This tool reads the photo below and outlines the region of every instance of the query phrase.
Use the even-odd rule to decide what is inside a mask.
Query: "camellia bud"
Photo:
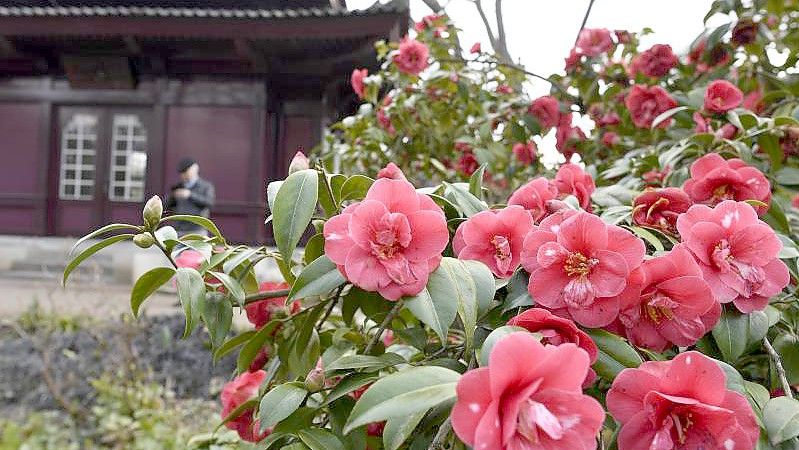
[[[302,151],[297,151],[290,163],[288,170],[288,174],[291,174],[300,170],[308,169],[310,167],[308,158],[307,158]]]
[[[150,230],[157,228],[163,212],[163,207],[162,202],[159,196],[155,195],[148,200],[143,209],[143,218],[145,227]]]
[[[323,363],[320,357],[317,362],[316,367],[310,371],[306,377],[304,385],[307,390],[312,393],[317,392],[322,389],[325,385],[325,377],[324,372]]]
[[[155,242],[154,238],[149,234],[144,233],[140,233],[134,236],[133,241],[138,247],[143,248],[148,248],[154,244]]]

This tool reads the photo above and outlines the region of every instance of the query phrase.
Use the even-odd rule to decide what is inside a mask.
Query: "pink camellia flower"
[[[715,80],[709,84],[706,90],[704,100],[704,109],[711,113],[725,113],[741,105],[743,101],[743,93],[738,87],[726,80]]]
[[[357,94],[359,98],[364,99],[364,80],[368,75],[368,69],[354,69],[351,75],[351,84],[353,91]]]
[[[470,49],[470,53],[474,54],[478,54],[481,53],[481,43],[478,41],[473,44]]]
[[[595,57],[607,52],[613,48],[613,42],[609,30],[602,28],[591,29],[585,28],[579,32],[579,35],[575,47],[578,53],[586,56]]]
[[[568,112],[560,115],[559,122],[556,129],[556,149],[562,154],[563,154],[567,162],[571,160],[572,155],[578,151],[577,144],[587,138],[585,134],[579,127],[571,126],[572,117],[572,113]]]
[[[257,328],[261,328],[272,320],[273,314],[278,311],[283,311],[288,312],[285,305],[287,296],[283,296],[257,301],[246,305],[245,309],[248,320]],[[264,282],[259,285],[259,292],[273,292],[291,288],[286,282]],[[299,301],[294,301],[290,308],[290,312],[293,314],[299,311],[301,305]]]
[[[568,56],[564,60],[565,64],[564,68],[566,72],[570,72],[579,67],[579,63],[582,55],[574,48],[572,48]]]
[[[761,88],[758,88],[745,95],[742,104],[743,107],[757,114],[761,113],[765,107],[763,100],[763,92]]]
[[[522,255],[522,266],[530,275],[528,291],[537,304],[556,311],[563,310],[578,323],[587,327],[601,327],[609,324],[617,318],[620,305],[619,295],[625,290],[630,272],[640,266],[645,253],[645,247],[642,241],[629,232],[617,226],[608,225],[596,216],[583,211],[571,215],[561,216],[554,215],[544,219],[538,229],[531,232],[525,240]],[[549,223],[562,220],[559,226]]]
[[[721,306],[715,300],[710,288],[702,277],[702,271],[689,251],[678,244],[668,254],[647,260],[631,275],[632,283],[637,284],[630,295],[624,296],[619,318],[626,331],[627,336],[634,345],[661,352],[673,345],[686,347],[694,344],[716,325],[721,315]]]
[[[622,44],[626,44],[632,42],[632,36],[630,32],[626,30],[614,30],[614,35],[615,35],[618,42]]]
[[[512,146],[512,151],[517,160],[524,165],[528,165],[532,164],[535,159],[537,155],[537,147],[534,141],[530,141],[527,143],[517,143]]]
[[[604,145],[608,147],[612,147],[616,145],[620,142],[620,138],[617,133],[611,131],[605,132],[602,137],[602,141]]]
[[[611,111],[603,115],[598,119],[597,124],[598,126],[603,127],[611,126],[620,124],[621,120],[619,116],[616,112]]]
[[[267,373],[263,370],[259,370],[254,372],[245,372],[226,384],[223,388],[221,395],[221,402],[223,406],[222,414],[222,418],[226,417],[237,408],[249,400],[256,397],[259,387],[267,377]],[[270,434],[271,430],[266,430],[264,434],[259,433],[259,421],[253,418],[254,408],[243,412],[240,416],[224,424],[229,428],[238,432],[241,439],[250,442],[258,442]]]
[[[771,187],[769,181],[762,172],[737,158],[726,160],[717,153],[709,153],[695,161],[690,167],[691,178],[685,182],[683,188],[694,202],[713,206],[724,200],[756,200],[769,205],[771,197]],[[760,215],[764,214],[768,211],[768,206],[758,206],[757,210]]]
[[[429,49],[425,44],[419,41],[406,37],[400,42],[398,52],[394,58],[394,62],[400,71],[412,75],[417,75],[428,67]]]
[[[572,343],[544,346],[528,333],[518,331],[497,342],[490,354],[488,366],[466,372],[459,381],[456,390],[458,396],[451,415],[453,430],[463,442],[475,449],[508,450],[596,450],[596,436],[602,425],[605,415],[601,405],[593,398],[583,394],[581,386],[589,369],[589,358],[586,352]]]
[[[639,128],[650,128],[655,118],[659,115],[677,106],[677,102],[661,86],[651,86],[647,87],[640,85],[634,85],[629,93],[625,98],[625,104],[629,112],[635,126]],[[673,120],[670,118],[659,123],[658,128],[667,128]]]
[[[624,369],[615,379],[606,397],[606,401],[609,412],[622,426],[618,439],[618,448],[626,450],[754,450],[760,431],[750,404],[743,395],[726,388],[726,377],[722,369],[712,360],[699,352],[690,351],[677,355],[672,361],[655,361],[645,362],[636,369]]]
[[[502,84],[498,86],[497,85],[496,91],[497,93],[504,94],[511,94],[514,92],[513,88],[508,85]]]
[[[329,219],[324,225],[325,253],[336,264],[343,275],[353,284],[367,291],[376,291],[388,300],[396,300],[405,295],[417,295],[427,284],[429,273],[436,269],[441,259],[441,253],[447,246],[449,235],[443,210],[429,197],[416,192],[413,186],[405,180],[381,178],[374,182],[363,201],[349,205],[340,214]]]
[[[471,150],[463,152],[457,162],[457,167],[459,171],[468,176],[471,176],[479,167],[479,162],[473,152]]]
[[[703,205],[694,205],[677,219],[677,227],[683,242],[695,257],[717,301],[724,303],[733,302],[740,311],[746,313],[766,308],[769,298],[779,293],[790,281],[787,266],[777,257],[783,245],[770,226],[759,220],[754,209],[746,202],[724,201],[713,208]]]
[[[560,116],[559,105],[558,100],[551,96],[543,96],[534,100],[528,109],[528,113],[534,116],[541,126],[543,128],[551,128],[558,125]]]
[[[517,326],[524,328],[531,332],[542,335],[541,343],[551,345],[561,345],[567,343],[573,343],[585,351],[589,356],[590,364],[596,363],[598,356],[598,348],[588,334],[578,328],[573,321],[553,314],[548,310],[540,308],[531,308],[512,318],[508,321],[508,325]],[[596,374],[590,367],[584,385],[590,385],[596,378]]]
[[[520,205],[530,212],[535,222],[538,222],[547,215],[547,209],[546,207],[547,201],[555,199],[558,194],[557,188],[544,177],[538,177],[525,184],[514,192],[508,200],[508,205]]]
[[[534,224],[533,219],[529,211],[520,206],[511,205],[503,209],[483,211],[469,218],[458,227],[452,242],[453,251],[458,258],[465,260],[475,260],[484,263],[499,278],[509,278],[519,266],[523,243],[526,236],[533,228]]]
[[[397,165],[390,161],[383,169],[378,170],[377,178],[387,178],[397,180],[406,180],[405,175]]]
[[[795,194],[792,198],[791,201],[792,208],[799,209],[799,194]]]
[[[554,185],[562,196],[574,195],[577,199],[581,208],[589,212],[592,211],[590,200],[595,188],[595,184],[593,178],[578,165],[571,163],[567,163],[560,166],[553,182]]]
[[[269,359],[270,355],[270,351],[268,347],[264,347],[259,350],[255,357],[252,360],[247,370],[249,372],[256,372],[260,370],[265,366]]]
[[[638,225],[645,226],[658,229],[673,235],[677,234],[676,223],[678,216],[687,211],[693,203],[688,195],[682,189],[671,187],[659,189],[650,189],[637,196],[633,201],[633,222]]]
[[[677,57],[673,52],[670,45],[657,44],[636,56],[632,61],[630,69],[632,74],[641,73],[649,77],[658,78],[665,76],[670,70],[678,65],[679,61]]]
[[[751,19],[743,18],[735,25],[732,32],[731,43],[732,43],[738,46],[745,46],[755,41],[758,33],[758,24]]]
[[[693,113],[693,119],[695,123],[695,132],[700,133],[713,133],[718,137],[724,139],[732,139],[737,134],[738,130],[734,125],[728,123],[723,125],[715,132],[711,126],[711,119],[703,116],[698,112]]]
[[[647,185],[652,186],[658,186],[662,185],[666,178],[669,174],[671,172],[671,168],[667,166],[663,170],[653,169],[642,174],[642,179]]]
[[[175,259],[175,263],[178,268],[192,268],[198,270],[204,260],[203,255],[199,252],[195,250],[191,249],[186,249],[179,254]]]

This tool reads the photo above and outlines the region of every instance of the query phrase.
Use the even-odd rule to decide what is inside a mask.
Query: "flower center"
[[[593,267],[598,264],[598,260],[594,258],[589,258],[578,252],[572,252],[565,258],[564,270],[568,276],[572,277],[577,276],[584,277],[588,275]]]
[[[400,247],[395,231],[390,229],[376,230],[371,245],[373,254],[379,259],[391,259],[396,254]]]
[[[680,414],[673,411],[669,416],[673,424],[675,431],[677,435],[677,440],[679,444],[684,445],[687,439],[687,431],[693,426],[692,413]]]
[[[566,431],[570,428],[569,424],[562,423],[546,406],[531,399],[527,399],[521,406],[517,420],[517,431],[520,436],[531,444],[540,444],[541,431],[552,440],[560,440],[564,435]]]
[[[642,316],[647,318],[653,323],[657,325],[664,321],[672,320],[674,316],[673,310],[679,305],[667,296],[663,295],[660,291],[654,291],[653,293],[642,295]]]
[[[726,200],[734,200],[734,193],[732,189],[729,185],[722,185],[713,190],[713,194],[712,199],[716,202],[720,202]]]
[[[504,236],[495,235],[491,240],[491,242],[495,249],[495,258],[498,260],[506,260],[511,258],[510,241]]]
[[[733,257],[731,253],[729,242],[725,239],[723,239],[715,245],[711,258],[715,266],[722,272],[728,272],[731,268],[730,262],[732,261]]]

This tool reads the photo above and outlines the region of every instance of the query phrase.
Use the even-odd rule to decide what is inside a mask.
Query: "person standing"
[[[165,208],[177,214],[197,215],[210,218],[210,210],[213,206],[215,199],[215,189],[212,183],[200,177],[198,164],[193,158],[185,158],[179,162],[177,169],[180,175],[181,182],[172,186]],[[174,226],[179,235],[194,233],[206,234],[204,228],[189,222],[177,221]]]

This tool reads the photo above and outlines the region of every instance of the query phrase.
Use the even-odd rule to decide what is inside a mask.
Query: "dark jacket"
[[[177,189],[185,187],[183,182],[177,184],[172,187],[166,203],[166,209],[171,211],[176,214],[180,214],[197,215],[205,217],[210,217],[210,209],[213,205],[215,200],[215,190],[213,184],[199,177],[194,184],[189,189],[191,194],[188,198],[182,199],[175,198],[173,192]],[[176,230],[180,232],[194,232],[202,229],[202,228],[189,222],[180,221],[173,224]]]

